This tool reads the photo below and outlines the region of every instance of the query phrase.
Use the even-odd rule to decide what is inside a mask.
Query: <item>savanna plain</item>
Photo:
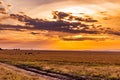
[[[9,64],[14,66],[21,67],[23,66],[30,67],[40,70],[42,70],[54,73],[66,75],[70,75],[76,77],[90,77],[91,79],[92,80],[103,80],[101,79],[108,80],[120,80],[120,52],[110,51],[59,51],[35,50],[9,50],[5,49],[7,50],[0,50],[0,62]],[[0,79],[3,80],[37,80],[37,78],[29,78],[22,75],[20,76],[16,74],[6,70],[5,69],[4,67],[0,67]]]

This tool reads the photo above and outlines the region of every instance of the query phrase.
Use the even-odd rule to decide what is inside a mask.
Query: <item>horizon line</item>
[[[67,50],[59,49],[28,49],[16,48],[2,48],[0,49],[7,50],[33,50],[46,51],[94,51],[98,52],[96,51],[103,52],[107,52],[105,51],[110,52],[120,52],[120,50],[108,50],[102,49],[104,50],[100,49],[102,50],[88,50],[90,49],[82,50],[71,50],[67,49],[69,50],[65,49]]]

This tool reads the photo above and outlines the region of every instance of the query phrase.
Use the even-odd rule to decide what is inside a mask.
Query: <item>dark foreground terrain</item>
[[[1,62],[16,66],[17,67],[27,70],[45,75],[56,77],[60,78],[58,77],[60,76],[54,76],[57,74],[61,76],[62,74],[62,76],[76,80],[86,79],[97,80],[105,79],[106,80],[119,80],[120,78],[120,52],[100,51],[49,51],[31,50],[0,50],[0,60]]]

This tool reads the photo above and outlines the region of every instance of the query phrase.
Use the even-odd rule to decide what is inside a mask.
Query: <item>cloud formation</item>
[[[0,13],[4,14],[8,14],[6,12],[6,9],[4,8],[0,8]]]
[[[28,26],[23,28],[27,29],[40,30],[60,31],[61,32],[76,33],[81,33],[94,34],[98,34],[102,33],[107,34],[105,33],[110,34],[119,35],[119,31],[115,31],[110,28],[105,28],[100,25],[95,25],[94,23],[98,21],[91,18],[84,18],[76,16],[73,16],[68,13],[62,12],[58,12],[58,10],[56,14],[56,10],[54,14],[54,12],[52,12],[53,14],[53,18],[57,20],[56,21],[52,21],[41,19],[34,19],[25,15],[11,14],[11,16],[10,14],[11,18],[16,19],[22,22],[25,22],[25,25]],[[74,19],[69,20],[70,17],[71,19],[71,15],[73,17],[76,22],[72,22],[73,20]],[[66,18],[67,17],[69,18]],[[88,24],[89,23],[91,24]]]
[[[20,22],[20,24],[6,24],[1,22],[0,25],[0,30],[7,30],[23,32],[23,31],[36,30],[43,30],[52,31],[68,33],[69,35],[69,33],[76,34],[91,34],[89,35],[94,34],[110,34],[120,36],[120,32],[110,28],[104,28],[104,27],[100,25],[96,25],[96,22],[100,22],[97,20],[93,18],[95,17],[87,16],[89,17],[74,16],[73,13],[64,12],[60,11],[52,11],[53,19],[54,19],[53,21],[45,19],[35,19],[28,16],[23,13],[25,12],[21,12],[21,14],[13,14],[7,13],[7,11],[5,7],[0,7],[0,20],[5,21],[11,19],[9,20],[13,20],[17,22],[17,23]],[[90,37],[74,38],[64,38],[64,36],[62,36],[62,40],[68,40],[66,41],[72,40],[70,41],[74,40],[78,41],[79,39],[79,41],[86,40],[103,40],[106,38],[94,38]],[[30,34],[34,35],[38,35],[41,33],[33,31],[31,32],[30,33]],[[4,3],[0,2],[0,6],[1,5]],[[11,7],[11,5],[8,5],[8,7]],[[61,38],[61,35],[58,37]],[[59,34],[60,33],[56,34],[59,35]]]
[[[110,28],[105,28],[100,25],[95,25],[94,23],[98,21],[96,20],[95,20],[89,17],[90,18],[86,18],[82,17],[84,18],[77,16],[72,16],[72,14],[70,13],[61,12],[55,11],[56,12],[52,12],[53,16],[53,17],[55,20],[56,21],[51,21],[44,19],[46,20],[42,19],[34,19],[26,15],[14,14],[10,14],[9,18],[17,20],[21,22],[22,23],[24,23],[24,26],[20,25],[11,25],[1,24],[1,25],[0,29],[3,30],[14,30],[18,31],[27,30],[41,30],[56,31],[60,32],[75,33],[73,34],[79,33],[94,34],[109,34],[118,35],[119,37],[120,33],[119,31],[116,31]],[[77,22],[72,22],[73,20]],[[31,34],[35,34],[37,33],[33,33]]]
[[[86,36],[80,37],[76,37],[70,36],[72,37],[63,37],[62,40],[67,41],[81,41],[90,40],[99,41],[103,41],[107,39],[109,39],[109,38],[102,36],[104,37],[100,36],[95,37],[93,36]]]
[[[65,20],[63,19],[72,21],[73,20],[87,22],[96,22],[98,21],[91,18],[92,17],[85,18],[77,16],[73,16],[72,13],[68,13],[56,11],[53,11],[52,14],[53,15],[53,19],[61,20]]]
[[[89,29],[91,26],[91,28],[95,26],[94,25],[90,25],[84,24],[80,22],[72,22],[61,20],[52,21],[40,19],[33,19],[25,15],[11,14],[10,16],[12,17],[10,18],[17,19],[22,22],[25,22],[26,26],[33,26],[31,27],[27,27],[28,29],[39,30],[43,30],[58,31],[62,32],[75,33],[89,33],[90,34],[99,33],[99,31],[97,30]]]

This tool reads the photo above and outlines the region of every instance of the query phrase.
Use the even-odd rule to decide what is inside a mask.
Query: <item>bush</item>
[[[3,49],[1,48],[0,48],[1,51]]]

